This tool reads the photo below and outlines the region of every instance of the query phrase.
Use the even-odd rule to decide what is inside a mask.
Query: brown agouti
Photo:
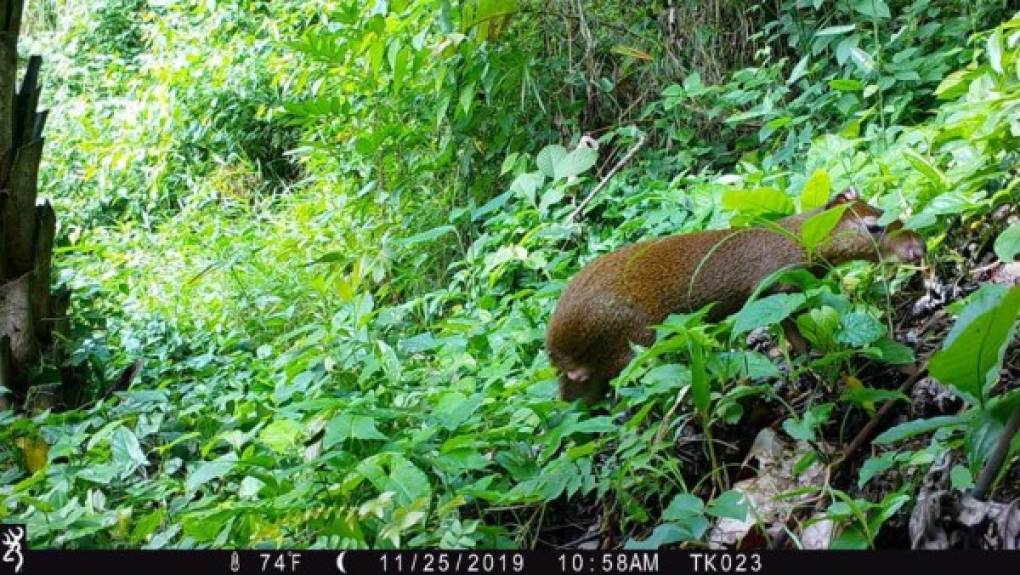
[[[659,324],[670,314],[694,311],[714,302],[707,318],[716,321],[740,309],[761,280],[781,269],[809,265],[808,255],[798,240],[802,223],[813,214],[840,204],[849,204],[839,222],[810,260],[837,264],[851,260],[916,261],[924,255],[924,240],[895,222],[884,228],[876,224],[882,212],[859,199],[853,188],[834,197],[824,208],[778,220],[782,230],[759,227],[705,231],[640,242],[606,254],[584,267],[565,289],[550,320],[545,342],[550,361],[559,371],[560,398],[570,401],[580,398],[591,405],[607,393],[610,381],[633,359],[630,342],[648,346],[655,340],[652,326]]]

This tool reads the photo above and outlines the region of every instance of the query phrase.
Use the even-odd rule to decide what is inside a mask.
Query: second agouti
[[[716,321],[740,309],[762,279],[779,270],[810,264],[808,255],[798,239],[802,222],[822,209],[778,220],[781,230],[764,227],[704,231],[635,243],[605,255],[586,265],[568,285],[557,304],[547,330],[546,347],[551,363],[558,369],[560,398],[569,401],[580,399],[591,405],[607,393],[609,382],[632,360],[631,342],[647,346],[655,340],[653,328],[670,314],[694,311],[714,302],[707,318]],[[848,204],[842,218],[812,257],[810,262],[827,262],[833,265],[852,260],[915,261],[924,256],[924,240],[897,222],[885,227],[876,224],[882,212],[862,201],[852,189],[835,196],[823,209]]]

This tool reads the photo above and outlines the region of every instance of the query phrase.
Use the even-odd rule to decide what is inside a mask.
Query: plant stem
[[[971,493],[974,498],[981,500],[985,498],[1000,470],[1009,451],[1009,447],[1012,439],[1020,429],[1020,406],[1018,406],[1012,414],[979,476]]]

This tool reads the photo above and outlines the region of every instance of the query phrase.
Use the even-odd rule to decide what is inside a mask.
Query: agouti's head
[[[829,239],[820,246],[819,255],[833,265],[853,260],[904,262],[912,262],[920,260],[925,252],[924,241],[919,235],[909,230],[904,230],[901,222],[895,221],[888,225],[882,226],[878,224],[882,211],[861,200],[854,187],[836,195],[824,208],[829,209],[845,203],[847,207],[840,220],[831,233]]]

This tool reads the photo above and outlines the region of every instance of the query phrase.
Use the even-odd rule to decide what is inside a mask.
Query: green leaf
[[[829,87],[834,90],[849,92],[859,91],[862,89],[862,85],[860,81],[851,79],[833,79],[828,82]]]
[[[994,243],[994,251],[1001,261],[1006,262],[1011,262],[1015,260],[1017,253],[1020,253],[1020,222],[1016,222],[999,234]]]
[[[974,482],[972,474],[965,466],[960,465],[956,465],[951,469],[950,474],[951,484],[953,488],[962,491],[964,491],[974,487]]]
[[[735,490],[730,490],[721,494],[716,498],[710,502],[705,510],[707,514],[722,518],[731,518],[740,521],[745,521],[747,517],[748,509],[746,498],[743,493]]]
[[[554,170],[554,179],[565,179],[577,176],[583,173],[589,169],[596,163],[598,156],[596,151],[587,147],[578,147],[563,157],[555,163]]]
[[[874,477],[882,473],[892,467],[895,457],[895,453],[888,453],[875,457],[871,457],[863,463],[859,472],[858,485],[859,489],[864,487],[864,485]]]
[[[968,400],[983,405],[986,391],[997,381],[1006,348],[1014,333],[1018,311],[1020,311],[1020,286],[1009,289],[999,284],[984,284],[975,294],[950,331],[941,350],[934,355],[929,362],[929,373],[942,383],[953,386]]]
[[[870,314],[862,312],[853,312],[842,317],[841,321],[842,327],[836,338],[839,342],[858,348],[866,346],[877,341],[886,335],[886,326]]]
[[[456,228],[451,225],[444,225],[398,240],[401,245],[408,247],[423,243],[429,243],[447,234],[456,232]]]
[[[993,70],[1000,75],[1004,73],[1002,61],[1003,54],[1002,51],[1002,38],[1000,29],[996,29],[988,38],[986,44],[986,48],[990,65]]]
[[[823,211],[808,218],[803,222],[800,233],[801,237],[801,241],[806,249],[810,252],[815,250],[828,240],[832,231],[839,223],[849,205],[847,204],[841,204],[829,209]]]
[[[790,197],[782,191],[771,188],[759,188],[749,191],[730,190],[724,193],[722,200],[724,208],[750,215],[774,214],[785,215],[793,212],[793,203]]]
[[[555,177],[556,171],[556,167],[567,154],[566,149],[562,146],[554,144],[545,147],[536,155],[536,162],[539,169],[544,175],[550,178]]]
[[[420,498],[431,498],[431,488],[427,476],[409,460],[402,456],[395,454],[390,454],[390,471],[384,491],[395,491],[397,502],[404,505],[408,504]]]
[[[815,430],[828,421],[833,405],[830,403],[816,405],[807,411],[799,418],[789,418],[784,421],[782,425],[785,432],[795,439],[805,441],[816,441]]]
[[[827,36],[838,35],[855,30],[857,26],[854,24],[845,25],[831,26],[821,29],[814,34],[817,36]]]
[[[906,147],[902,152],[904,156],[913,167],[920,172],[935,186],[937,190],[944,190],[948,188],[948,180],[944,173],[915,151]]]
[[[944,427],[955,426],[964,423],[968,420],[969,416],[958,416],[942,416],[926,419],[912,420],[891,428],[882,433],[873,440],[873,443],[880,444],[886,444],[893,443],[919,435],[937,430]]]
[[[781,293],[772,295],[747,303],[735,316],[735,322],[732,335],[739,335],[761,327],[777,324],[788,317],[805,303],[806,299],[803,293]]]
[[[190,493],[195,491],[198,487],[227,475],[233,468],[237,461],[237,456],[232,453],[228,453],[215,460],[206,462],[202,462],[197,465],[188,476],[185,485],[186,491]]]
[[[805,75],[809,61],[809,56],[805,55],[800,59],[791,72],[790,76],[786,82],[787,85],[791,85]]]
[[[709,411],[711,394],[710,389],[710,381],[705,366],[705,352],[702,346],[693,342],[689,342],[689,349],[691,360],[690,364],[691,376],[691,391],[693,402],[698,413],[703,416],[707,417]]]
[[[863,71],[869,73],[874,70],[876,65],[874,60],[868,53],[857,47],[850,48],[850,57],[854,62]]]
[[[113,461],[121,470],[120,477],[125,478],[132,474],[137,468],[148,464],[135,433],[125,427],[120,426],[110,435],[110,443]]]
[[[911,363],[915,361],[913,350],[909,347],[884,336],[873,343],[871,346],[861,350],[862,355],[893,365],[901,365]]]
[[[890,9],[884,0],[853,0],[853,9],[858,12],[868,17],[882,19],[887,19],[891,17]]]
[[[663,519],[667,521],[679,521],[684,520],[692,516],[703,515],[705,508],[703,501],[698,497],[689,493],[681,493],[676,495],[667,507],[663,512]]]
[[[827,171],[823,169],[817,169],[811,175],[804,184],[800,198],[801,210],[806,211],[825,206],[831,193],[831,182],[830,177]]]
[[[708,522],[702,517],[693,517],[685,524],[667,523],[657,526],[649,537],[643,540],[635,539],[629,539],[623,547],[627,550],[651,550],[658,549],[662,546],[683,541],[691,541],[699,539],[703,536],[708,527]]]
[[[377,430],[375,419],[369,416],[347,413],[342,413],[331,420],[326,426],[323,448],[327,450],[336,445],[349,439],[370,440],[385,440],[389,438]]]
[[[259,436],[259,440],[277,453],[284,453],[293,450],[297,444],[303,430],[302,424],[296,421],[288,419],[279,419],[274,421],[260,432]]]

